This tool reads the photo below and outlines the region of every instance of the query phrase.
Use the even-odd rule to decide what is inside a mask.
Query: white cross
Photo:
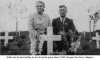
[[[40,35],[40,36],[43,40],[47,41],[47,54],[51,53],[52,51],[53,53],[53,41],[61,41],[61,35],[53,35],[53,30],[52,26],[48,26],[50,27],[47,27],[47,35]]]
[[[5,36],[0,36],[0,39],[4,39],[5,40],[4,45],[5,47],[8,43],[8,39],[13,39],[13,36],[9,36],[7,31],[5,31]]]
[[[100,34],[99,36],[98,32],[96,32],[96,37],[92,37],[93,40],[96,40],[97,49],[99,49],[100,47],[99,43],[100,39]]]

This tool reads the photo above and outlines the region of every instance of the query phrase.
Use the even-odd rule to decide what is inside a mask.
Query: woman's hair
[[[44,6],[45,8],[45,6],[44,2],[40,1],[35,2],[38,3],[42,3]]]

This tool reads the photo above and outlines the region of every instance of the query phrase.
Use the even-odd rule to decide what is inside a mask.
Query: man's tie
[[[61,28],[63,32],[64,30],[64,19],[62,19],[62,28]]]
[[[62,19],[60,26],[60,31],[64,31],[64,19]]]

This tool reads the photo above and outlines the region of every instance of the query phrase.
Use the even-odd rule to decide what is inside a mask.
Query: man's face
[[[44,7],[43,3],[41,3],[37,2],[36,5],[37,12],[43,12],[44,8]]]
[[[61,7],[60,9],[59,7],[59,13],[61,17],[65,17],[67,12],[67,9],[65,7]]]

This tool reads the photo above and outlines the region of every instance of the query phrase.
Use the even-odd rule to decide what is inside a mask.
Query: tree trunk
[[[91,20],[90,19],[89,24],[90,36],[90,43],[92,39],[91,32]]]
[[[95,23],[93,27],[93,33],[95,30]]]

